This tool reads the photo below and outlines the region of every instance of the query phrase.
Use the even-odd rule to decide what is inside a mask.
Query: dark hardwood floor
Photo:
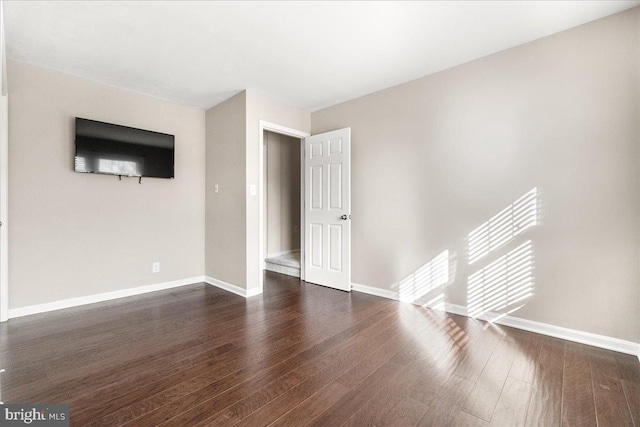
[[[529,426],[640,426],[640,364],[638,358],[354,292],[350,294],[308,284],[274,273],[266,273],[265,294],[247,300],[205,284],[201,284],[114,301],[12,320],[0,325],[0,387],[2,400],[7,403],[69,403],[72,426],[188,426],[194,425],[231,426],[423,426]]]

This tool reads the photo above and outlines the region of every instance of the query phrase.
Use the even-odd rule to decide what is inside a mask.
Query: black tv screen
[[[75,119],[75,171],[83,173],[93,173],[135,177],[174,178],[174,159],[175,137],[171,135],[96,121],[80,118]]]

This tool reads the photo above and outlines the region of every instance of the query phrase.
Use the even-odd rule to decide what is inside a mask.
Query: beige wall
[[[260,161],[261,133],[260,122],[264,121],[305,132],[310,129],[310,113],[280,104],[247,89],[206,112],[207,173],[206,256],[206,275],[253,292],[259,288],[262,275],[260,253],[260,199],[259,195],[261,166]],[[220,184],[219,194],[212,193],[215,182]],[[250,189],[252,185],[256,187],[256,194],[252,195]]]
[[[639,266],[640,198],[639,168],[640,150],[640,79],[639,8],[630,10],[418,80],[312,113],[312,132],[317,133],[350,126],[352,130],[353,279],[355,283],[397,291],[399,282],[445,250],[449,251],[451,268],[448,286],[432,290],[430,297],[442,291],[451,304],[467,305],[467,277],[529,239],[533,243],[535,292],[513,316],[639,342],[640,338],[640,270]],[[467,261],[466,235],[534,187],[538,189],[541,202],[540,224],[522,233],[505,246],[470,267]]]
[[[245,182],[246,92],[243,91],[206,112],[206,232],[205,275],[241,287],[246,287],[246,232],[245,225],[246,217]],[[219,185],[219,193],[214,192],[215,183]]]
[[[272,254],[292,250],[300,249],[300,219],[301,215],[300,202],[300,180],[301,144],[300,139],[265,131],[263,136],[265,151],[265,192],[266,254]]]
[[[91,82],[71,76],[9,61],[8,75],[10,82],[9,126],[10,138],[9,156],[10,280],[10,308],[16,308],[175,280],[201,276],[204,268],[204,112],[153,98]],[[76,116],[172,134],[176,136],[175,180],[143,178],[141,186],[135,178],[119,180],[114,176],[82,174],[73,172],[74,138],[74,120]],[[161,273],[152,273],[150,267],[155,260],[161,262]]]
[[[259,123],[263,121],[303,132],[310,132],[310,113],[306,111],[284,105],[263,96],[249,89],[246,93],[246,212],[246,253],[247,289],[254,289],[259,288],[262,277],[262,260],[260,256],[260,200],[259,195],[252,196],[250,192],[250,186],[255,185],[256,189],[260,188],[260,174],[261,168],[260,153],[262,134]]]

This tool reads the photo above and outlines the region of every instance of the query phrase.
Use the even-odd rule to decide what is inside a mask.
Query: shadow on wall
[[[522,302],[534,294],[534,255],[532,241],[529,239],[523,242],[524,236],[520,237],[527,230],[539,224],[540,218],[539,189],[533,188],[487,221],[469,233],[467,237],[468,259],[468,266],[479,268],[467,277],[467,309],[470,316],[488,318],[495,321],[519,309],[525,304]],[[445,289],[455,281],[458,261],[455,252],[451,252],[447,249],[407,276],[398,283],[399,300],[440,310],[445,310],[447,305]],[[499,315],[494,312],[506,310]],[[517,247],[509,249],[519,242]],[[506,254],[498,256],[507,250]]]

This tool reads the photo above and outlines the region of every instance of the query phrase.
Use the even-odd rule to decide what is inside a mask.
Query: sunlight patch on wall
[[[399,284],[399,300],[406,302],[414,302],[439,286],[446,285],[449,281],[449,251],[445,250],[434,258],[402,280]]]
[[[477,317],[488,312],[499,310],[509,307],[533,295],[533,287],[534,283],[533,270],[534,262],[532,246],[529,240],[467,278],[467,306],[470,317]]]
[[[483,224],[468,234],[468,247],[469,263],[472,264],[479,260],[491,252],[506,244],[525,230],[538,224],[538,193],[537,188],[533,188],[523,196]]]

